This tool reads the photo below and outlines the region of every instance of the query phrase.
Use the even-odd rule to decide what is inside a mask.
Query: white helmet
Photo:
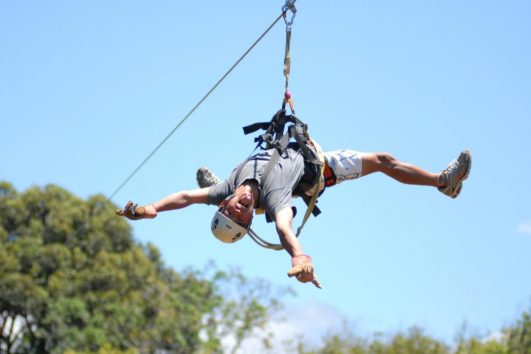
[[[225,243],[232,243],[237,241],[241,239],[249,230],[235,222],[225,215],[220,211],[216,211],[211,224],[211,230],[215,237],[219,240]]]

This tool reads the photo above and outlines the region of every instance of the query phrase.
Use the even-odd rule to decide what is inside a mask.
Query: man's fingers
[[[303,264],[298,264],[300,265],[294,265],[296,266],[292,267],[288,273],[288,276],[291,277],[296,276],[304,272],[305,272],[305,268]]]
[[[132,201],[128,201],[122,210],[117,209],[116,211],[115,211],[117,215],[125,217],[131,220],[138,220],[143,218],[144,216],[145,211],[143,207],[138,206],[138,204],[134,204]]]
[[[313,278],[312,282],[317,288],[322,289],[322,287],[320,283],[318,281],[316,277],[314,277],[314,280]]]
[[[301,273],[300,266],[294,266],[287,273],[289,277],[292,277],[297,275]]]
[[[126,213],[127,211],[132,205],[133,204],[132,201],[128,201],[124,207],[123,209],[116,209],[115,212],[117,215],[122,216],[126,216]]]
[[[313,274],[313,270],[312,267],[307,264],[300,264],[291,268],[289,272],[288,271],[288,276],[291,277],[296,276],[297,280],[304,283],[311,282],[318,288],[322,289],[321,285],[317,279],[317,277]]]

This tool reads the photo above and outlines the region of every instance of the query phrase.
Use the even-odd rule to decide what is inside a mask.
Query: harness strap
[[[285,53],[284,60],[284,66],[283,73],[285,77],[285,92],[282,106],[283,110],[288,102],[292,113],[295,114],[294,106],[293,101],[289,92],[289,80],[291,65],[291,57],[290,48],[292,28],[293,21],[297,11],[294,5],[294,1],[287,0],[284,9],[284,18],[286,25]],[[286,14],[289,9],[292,13],[292,18],[288,22]]]
[[[325,164],[325,167],[323,172],[323,176],[325,180],[325,185],[326,187],[330,187],[336,184],[337,180],[337,178],[335,174],[328,164]]]
[[[271,126],[271,122],[259,122],[257,123],[256,123],[243,127],[244,134],[246,135],[254,132],[261,129],[262,130],[266,130]]]
[[[287,26],[286,33],[285,55],[284,62],[284,68],[283,73],[285,77],[286,81],[285,87],[287,93],[288,89],[288,85],[290,72],[291,64],[290,44],[291,40],[291,28]]]
[[[298,144],[300,149],[303,151],[303,155],[306,162],[312,163],[318,165],[324,165],[324,156],[321,160],[318,155],[307,146],[310,145],[314,145],[311,140],[307,134],[306,129],[298,125],[294,125],[289,128],[289,136],[294,138]]]
[[[274,149],[274,150],[270,159],[266,166],[261,178],[262,184],[264,180],[265,181],[274,167],[278,162],[280,158],[282,152],[284,152],[286,148],[289,141],[289,137],[286,133],[281,139],[279,142],[279,147]]]
[[[293,101],[289,92],[289,79],[291,64],[290,44],[291,38],[291,28],[287,26],[286,33],[286,44],[285,48],[284,69],[283,73],[285,77],[285,92],[282,106],[283,110],[288,102],[289,103],[290,109],[293,114],[295,114],[294,106]]]
[[[244,134],[249,134],[261,129],[267,131],[254,139],[257,144],[254,150],[259,147],[262,149],[273,149],[271,156],[262,174],[261,181],[262,185],[277,164],[283,153],[285,152],[291,138],[295,140],[304,157],[305,166],[313,170],[314,177],[309,188],[303,190],[308,193],[302,195],[303,200],[307,204],[307,208],[301,224],[297,229],[296,236],[299,236],[305,224],[309,218],[310,214],[317,216],[321,212],[316,205],[318,197],[325,187],[325,182],[323,178],[325,167],[325,162],[322,150],[318,144],[309,137],[306,124],[294,115],[286,115],[285,109],[280,109],[273,117],[270,122],[262,122],[256,123],[243,127]],[[284,247],[279,244],[274,244],[261,239],[255,232],[250,229],[249,232],[250,237],[258,244],[263,247],[276,250],[280,250]],[[241,171],[248,158],[238,168],[236,172],[237,177]],[[292,123],[285,134],[284,128],[287,123]],[[261,146],[265,143],[266,146]]]
[[[321,187],[323,182],[320,176],[323,176],[325,165],[324,160],[324,156],[322,150],[318,144],[314,141],[310,140],[311,144],[314,146],[317,153],[320,164],[320,173],[316,177],[315,185],[315,189],[313,194],[308,204],[307,202],[308,207],[306,211],[301,224],[297,230],[296,235],[298,237],[302,230],[311,213],[316,210],[320,213],[319,208],[316,209],[316,205],[317,199],[321,191]]]

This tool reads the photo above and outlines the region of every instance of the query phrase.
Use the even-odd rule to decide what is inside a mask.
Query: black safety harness
[[[298,149],[304,157],[304,174],[294,191],[294,196],[301,196],[307,205],[307,209],[302,222],[296,233],[297,238],[311,213],[316,216],[322,213],[316,205],[318,196],[324,191],[325,185],[323,174],[325,163],[322,151],[318,144],[308,135],[308,125],[293,114],[286,114],[286,109],[280,109],[269,122],[259,122],[243,127],[244,134],[250,134],[260,130],[266,130],[263,134],[258,135],[254,140],[257,144],[253,152],[259,149],[273,151],[261,177],[260,187],[262,187],[273,169],[288,148]],[[283,249],[282,245],[272,244],[262,239],[250,229],[248,234],[261,246],[273,249]],[[236,175],[237,177],[248,159],[237,168]],[[272,221],[271,216],[266,213],[266,218],[268,222]]]
[[[256,123],[243,127],[244,134],[250,134],[259,130],[265,130],[265,133],[258,136],[254,140],[257,144],[255,149],[267,150],[274,149],[271,157],[262,175],[262,180],[266,179],[281,156],[285,153],[288,146],[294,147],[300,150],[304,158],[305,166],[304,176],[294,192],[303,198],[308,206],[316,189],[318,193],[323,191],[321,184],[322,169],[324,165],[324,161],[319,146],[309,137],[307,124],[294,115],[287,115],[285,109],[280,109],[269,122],[262,122]],[[321,212],[315,205],[311,212],[316,216]],[[291,139],[295,139],[295,144],[290,143]],[[290,124],[287,129],[285,127]]]

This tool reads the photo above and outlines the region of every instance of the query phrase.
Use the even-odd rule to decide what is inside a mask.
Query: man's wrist
[[[144,218],[148,218],[152,219],[156,217],[157,215],[157,211],[154,205],[154,204],[150,203],[152,204],[148,204],[143,207],[144,209]]]
[[[297,255],[292,257],[291,261],[292,265],[293,266],[306,263],[311,263],[312,261],[311,257],[307,255],[303,254],[299,255]]]

